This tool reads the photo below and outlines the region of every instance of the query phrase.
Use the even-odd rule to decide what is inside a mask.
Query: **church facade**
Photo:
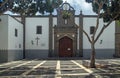
[[[87,38],[84,34],[80,28],[80,27],[84,29],[89,35],[90,37],[92,34],[92,29],[96,24],[96,15],[83,15],[81,10],[80,15],[75,15],[75,11],[73,7],[68,3],[63,3],[57,10],[57,15],[52,15],[52,14],[44,16],[39,16],[25,17],[25,27],[19,22],[21,22],[21,18],[16,16],[17,17],[13,16],[5,15],[0,16],[1,21],[0,22],[0,26],[7,27],[9,27],[12,29],[10,30],[7,28],[6,27],[6,31],[14,31],[10,34],[9,32],[9,38],[6,34],[7,39],[8,43],[5,43],[5,41],[2,41],[0,37],[0,55],[4,54],[5,51],[6,53],[6,55],[2,57],[0,57],[0,60],[2,60],[6,57],[10,57],[11,58],[6,58],[6,61],[16,60],[21,59],[24,57],[30,59],[44,58],[61,57],[59,58],[66,57],[77,57],[90,58],[91,50],[91,46]],[[96,58],[113,58],[113,55],[119,57],[120,55],[120,27],[119,27],[117,22],[114,21],[114,22],[110,24],[110,25],[103,33],[96,43]],[[14,19],[7,23],[12,23],[8,26],[9,25],[5,25],[5,19],[3,23],[3,19],[6,17],[11,17],[6,20]],[[66,11],[70,13],[70,15],[69,19],[65,19],[65,17],[63,17],[63,13]],[[2,46],[4,44],[8,45],[10,46],[15,48],[5,48]],[[14,38],[10,35],[15,34],[15,32],[19,33],[17,34],[18,36]],[[102,19],[100,19],[100,26],[102,26],[104,23]],[[1,27],[0,34],[1,37],[2,35],[3,36],[2,32],[3,32]],[[13,54],[12,55],[9,51],[13,52]],[[98,30],[99,32],[101,28],[99,28]],[[7,44],[10,42],[12,44]],[[25,30],[25,32],[22,31]],[[20,27],[18,28],[15,27]]]

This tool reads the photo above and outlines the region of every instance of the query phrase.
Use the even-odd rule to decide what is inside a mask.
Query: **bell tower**
[[[58,26],[67,26],[71,27],[74,26],[74,20],[75,16],[74,18],[75,12],[75,11],[73,7],[71,7],[69,3],[65,2],[62,6],[57,9],[58,17],[58,22],[57,20]]]
[[[76,26],[75,25],[75,12],[74,8],[68,3],[66,2],[62,4],[57,10],[57,15],[58,13],[57,18],[57,24],[54,28],[54,55],[58,57],[76,57],[77,53],[77,31],[78,31]]]

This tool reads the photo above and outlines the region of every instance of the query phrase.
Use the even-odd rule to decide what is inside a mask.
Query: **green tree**
[[[17,5],[12,8],[12,12],[23,14],[27,16],[32,16],[36,14],[36,12],[42,13],[43,14],[47,12],[48,13],[52,13],[56,7],[57,8],[62,2],[62,0],[16,0],[15,3]]]
[[[11,12],[17,13],[21,15],[30,16],[32,16],[36,14],[36,12],[42,13],[43,14],[47,12],[48,13],[52,13],[56,7],[57,8],[60,4],[62,4],[63,1],[61,0],[1,0],[0,5],[0,12],[1,14],[8,10],[13,11]]]
[[[36,12],[42,13],[42,14],[46,13],[46,12],[51,14],[54,10],[56,8],[61,4],[62,4],[62,0],[3,0],[0,4],[0,15],[4,13],[4,12],[8,10],[14,13],[16,13],[20,14],[22,23],[23,23],[23,32],[25,32],[25,16],[33,16],[37,13]],[[23,52],[24,50],[23,54],[23,58],[25,58],[25,43],[23,46]],[[24,36],[23,34],[24,38],[23,42],[25,42],[25,33]]]
[[[0,3],[0,15],[4,13],[6,11],[13,7],[14,3],[13,5],[13,0],[1,0]]]
[[[91,37],[83,30],[83,31],[87,37],[89,42],[90,42],[92,51],[91,57],[90,62],[91,60],[90,64],[90,67],[93,68],[97,67],[95,65],[95,54],[96,56],[95,48],[95,44],[99,38],[106,28],[110,26],[111,23],[115,20],[119,20],[120,18],[120,0],[86,0],[86,2],[91,3],[93,8],[93,10],[97,15],[96,23],[94,31]],[[97,31],[99,27],[99,19],[102,18],[103,18],[103,21],[107,23],[103,25],[100,31],[101,32],[97,32]],[[97,33],[99,34],[96,34]]]

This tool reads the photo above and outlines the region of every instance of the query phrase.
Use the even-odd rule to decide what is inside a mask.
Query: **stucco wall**
[[[8,15],[4,15],[0,16],[1,21],[0,22],[0,49],[7,49],[8,47]]]
[[[114,49],[115,47],[115,43],[114,45],[115,41],[115,22],[114,22],[111,24],[110,25],[103,33],[96,43],[95,47],[97,48],[95,49]],[[83,22],[83,27],[85,30],[85,32],[86,30],[89,35],[90,36],[91,36],[90,33],[90,26],[95,26],[96,24],[96,18],[92,18],[84,17]],[[90,45],[86,36],[84,34],[83,37],[83,49],[90,49],[91,46]],[[102,27],[105,23],[104,24],[102,19],[100,19],[100,21],[99,26],[100,26],[97,32],[99,32],[101,28],[101,25]]]
[[[9,16],[9,20],[8,29],[8,43],[9,41],[8,48],[9,50],[13,49],[22,50],[23,48],[23,25],[19,22],[13,18]],[[18,32],[17,36],[18,35],[16,38],[15,34],[15,30],[16,28]],[[21,48],[20,46],[21,44]]]
[[[26,57],[29,58],[33,55],[36,55],[36,58],[46,57],[44,58],[48,57],[48,53],[49,43],[49,37],[48,39],[49,35],[48,37],[49,33],[49,18],[47,17],[34,17],[30,18],[32,17],[27,17],[26,20],[26,42],[25,40],[26,44]],[[38,26],[42,26],[42,34],[36,34],[36,27]],[[39,38],[38,42],[38,46],[37,43],[37,39],[36,41],[37,36]]]
[[[8,23],[8,61],[16,60],[24,58],[23,57],[23,27],[22,23],[10,16],[9,16],[8,20],[9,18]],[[15,29],[17,29],[17,38],[15,35]]]
[[[96,51],[96,58],[113,58],[113,54],[115,53],[115,22],[112,22],[108,28],[106,29],[105,30],[96,43],[95,47]],[[90,26],[95,26],[96,24],[96,18],[92,17],[93,18],[89,17],[84,17],[83,20],[83,27],[86,32],[87,30],[87,32],[91,38],[92,35],[90,35]],[[87,35],[83,35],[83,54],[84,58],[90,58],[91,54],[91,46],[86,36]],[[99,26],[100,26],[97,32],[99,32],[102,26],[105,24],[102,19],[100,19]]]
[[[8,58],[7,50],[8,46],[8,16],[6,15],[1,15],[0,18],[1,19],[0,24],[0,62],[6,62]]]
[[[26,19],[26,49],[44,49],[42,50],[47,49],[48,49],[48,45],[49,41],[48,43],[49,39],[48,41],[49,37],[48,39],[49,27],[49,18],[45,17],[41,18],[35,17],[32,18],[28,17]],[[38,26],[42,26],[42,34],[36,34],[36,27]],[[37,44],[37,40],[36,39],[37,37],[41,38],[38,40],[38,46]],[[32,46],[31,39],[33,41],[33,45]]]

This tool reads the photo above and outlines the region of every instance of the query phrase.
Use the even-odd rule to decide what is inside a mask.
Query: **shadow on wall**
[[[50,51],[46,50],[26,50],[26,54],[24,55],[26,55],[26,59],[37,59],[35,58],[39,59],[37,58],[41,59],[48,58],[48,52]]]
[[[8,58],[8,51],[6,50],[0,50],[0,63],[3,63],[9,61],[7,60]]]
[[[0,63],[2,63],[6,62],[19,60],[23,59],[23,50],[0,50]]]
[[[113,56],[115,52],[115,50],[113,49],[96,49],[96,59],[106,59],[115,58]],[[90,59],[91,54],[91,50],[89,49],[84,49],[83,52],[83,58],[86,59]]]

